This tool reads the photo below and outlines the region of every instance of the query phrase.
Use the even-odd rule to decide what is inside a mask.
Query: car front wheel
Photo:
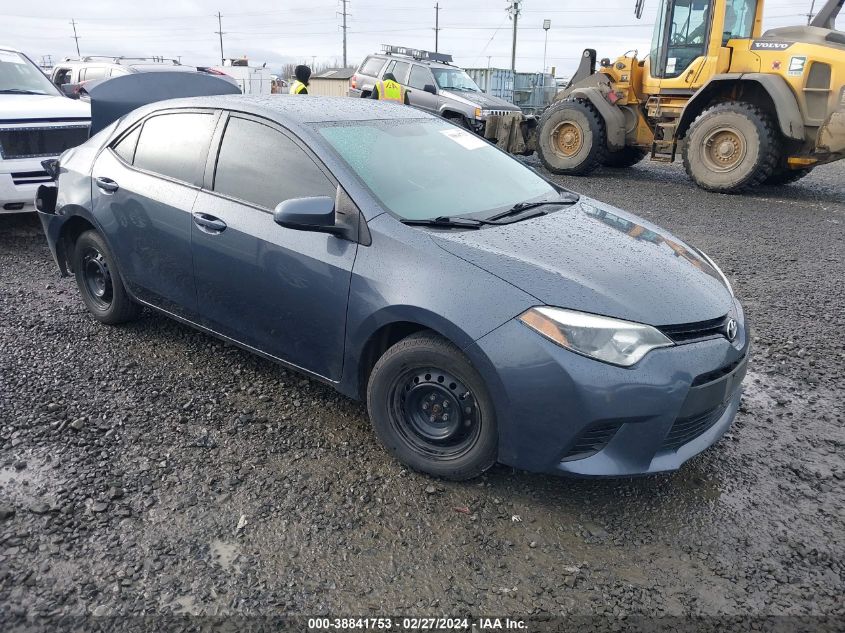
[[[494,409],[483,381],[464,354],[455,346],[439,336],[431,334],[416,334],[395,344],[378,360],[370,376],[367,392],[368,410],[377,436],[388,451],[402,463],[414,469],[436,476],[454,480],[464,480],[478,476],[495,463],[497,454],[497,431]]]
[[[92,229],[80,234],[75,243],[73,253],[73,268],[76,280],[82,299],[89,311],[98,321],[108,324],[117,324],[129,321],[137,317],[141,308],[131,300],[123,284],[113,256],[101,235]]]

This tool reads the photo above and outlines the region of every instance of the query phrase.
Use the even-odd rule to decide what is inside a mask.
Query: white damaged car
[[[0,45],[0,213],[34,211],[34,198],[39,184],[51,181],[40,161],[57,157],[67,149],[83,143],[89,137],[90,117],[90,105],[64,96],[26,55],[16,50]]]

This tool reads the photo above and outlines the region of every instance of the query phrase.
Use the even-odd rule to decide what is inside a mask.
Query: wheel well
[[[63,225],[57,242],[57,253],[60,264],[63,268],[63,272],[69,271],[73,273],[71,253],[75,242],[82,233],[95,227],[91,222],[80,216],[73,216]]]
[[[753,81],[720,81],[714,82],[707,86],[688,104],[683,113],[677,133],[678,138],[684,138],[691,124],[703,111],[712,106],[729,101],[740,101],[757,106],[771,117],[777,129],[778,118],[774,102],[770,94],[759,82]]]
[[[372,91],[370,90],[362,90],[361,97],[362,98],[370,98],[372,94]]]
[[[450,120],[455,119],[465,119],[464,115],[455,111],[445,110],[442,114],[443,118],[450,119]]]
[[[382,327],[372,334],[365,344],[359,360],[359,372],[358,393],[362,400],[366,400],[366,391],[369,378],[373,368],[378,360],[388,349],[401,340],[413,334],[430,329],[417,323],[411,322],[393,322]]]

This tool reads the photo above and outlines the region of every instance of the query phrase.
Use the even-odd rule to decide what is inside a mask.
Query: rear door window
[[[411,71],[408,83],[410,87],[420,90],[424,89],[425,85],[434,85],[434,80],[429,70],[425,67],[418,65],[413,65]]]
[[[192,112],[190,113],[171,113],[153,116],[145,121],[139,137],[133,163],[135,167],[191,184],[200,184],[204,170],[208,148],[214,127],[215,117],[212,112],[204,113]]]
[[[276,129],[258,122],[237,117],[230,117],[220,147],[214,178],[214,191],[269,209],[274,209],[279,203],[292,198],[319,196],[335,196],[336,188],[308,154],[296,143]]]
[[[363,63],[359,72],[364,75],[377,77],[386,60],[374,57],[370,57]]]
[[[407,78],[410,65],[409,63],[396,61],[397,62],[393,62],[393,68],[387,72],[392,72],[397,81],[402,84],[407,84]]]
[[[106,67],[85,67],[80,72],[80,81],[89,81],[102,78],[106,76]]]

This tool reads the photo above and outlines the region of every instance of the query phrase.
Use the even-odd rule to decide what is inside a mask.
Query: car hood
[[[0,99],[0,120],[35,120],[66,119],[70,118],[85,119],[90,118],[90,109],[89,104],[58,95],[1,94]]]
[[[518,107],[511,103],[500,98],[480,92],[474,92],[458,91],[443,89],[440,93],[446,95],[451,99],[460,103],[473,107],[478,107],[482,109],[486,109],[516,111],[521,111]]]
[[[658,326],[691,323],[722,317],[733,307],[733,299],[718,273],[692,248],[670,234],[630,214],[582,197],[580,202],[537,218],[500,226],[489,226],[479,230],[432,232],[432,239],[443,249],[499,277],[533,296],[542,304],[567,308]]]

